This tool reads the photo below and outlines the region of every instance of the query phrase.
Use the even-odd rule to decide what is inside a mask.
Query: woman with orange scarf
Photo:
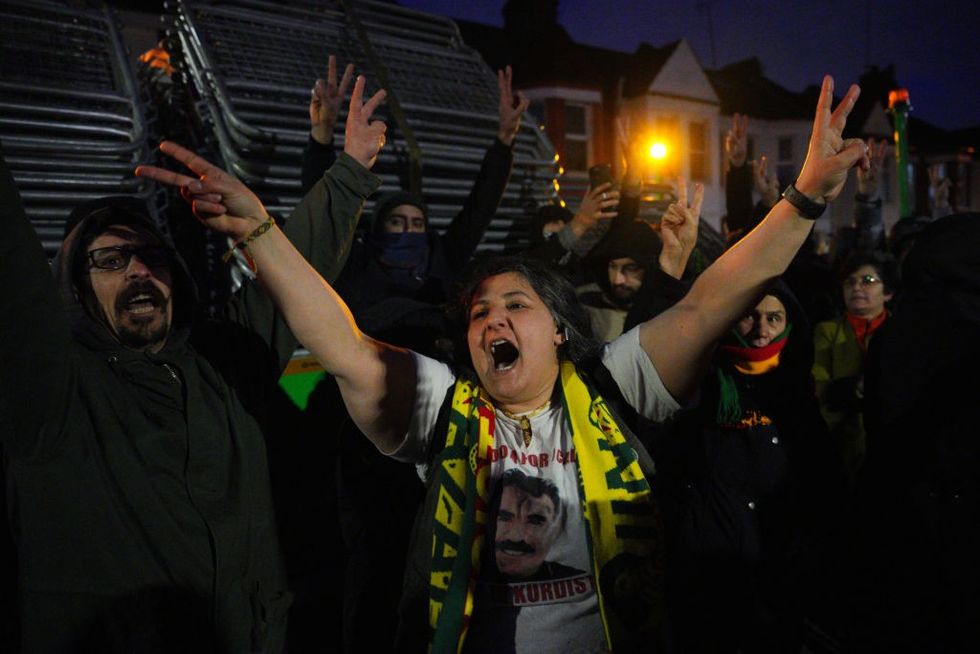
[[[817,576],[835,515],[841,481],[814,394],[810,371],[813,357],[812,340],[804,312],[786,285],[780,281],[733,327],[717,348],[696,407],[681,416],[672,430],[657,438],[652,449],[658,468],[657,487],[664,513],[667,542],[667,591],[668,623],[681,652],[765,652],[798,651],[802,642],[803,620],[810,608],[805,602],[819,595]]]

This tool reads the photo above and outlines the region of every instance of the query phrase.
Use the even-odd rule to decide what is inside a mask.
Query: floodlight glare
[[[650,147],[649,152],[649,156],[654,159],[658,160],[663,159],[667,156],[667,148],[665,144],[661,142],[654,142]]]

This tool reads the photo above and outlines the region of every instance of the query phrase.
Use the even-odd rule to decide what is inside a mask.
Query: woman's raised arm
[[[641,325],[640,342],[655,365],[668,390],[678,399],[685,399],[696,389],[715,343],[736,320],[755,303],[767,284],[785,271],[812,228],[814,221],[805,217],[799,208],[786,199],[781,199],[771,210],[764,221],[711,265],[699,276],[686,296],[669,310]],[[831,111],[833,102],[833,78],[825,76],[820,93],[806,160],[795,184],[797,191],[814,203],[824,205],[839,195],[850,169],[856,165],[867,167],[866,144],[860,139],[843,139],[842,134],[847,118],[860,92],[858,86],[852,86],[835,110]]]
[[[240,181],[188,150],[171,142],[163,142],[161,150],[194,173],[194,177],[151,166],[140,166],[135,174],[180,188],[182,196],[191,203],[195,214],[207,227],[231,237],[246,250],[254,265],[259,281],[270,295],[298,339],[336,379],[351,417],[362,431],[384,452],[395,451],[407,432],[414,402],[416,380],[414,362],[409,352],[372,339],[361,332],[344,302],[293,246],[268,215],[260,200]],[[370,121],[370,116],[384,98],[383,90],[362,104],[364,79],[359,77],[353,91],[347,120],[344,152],[369,170],[385,142],[385,124],[380,121]]]

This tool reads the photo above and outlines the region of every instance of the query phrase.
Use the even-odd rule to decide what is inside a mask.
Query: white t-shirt
[[[485,557],[477,587],[475,608],[466,641],[466,654],[517,652],[569,654],[606,651],[578,486],[577,465],[572,437],[560,403],[553,402],[548,409],[530,416],[532,439],[527,447],[518,421],[496,410],[495,450],[491,455],[490,487],[491,503]],[[640,414],[655,421],[663,421],[680,408],[664,386],[654,366],[639,344],[638,327],[605,346],[602,359],[627,402]],[[439,410],[455,378],[449,366],[415,353],[417,376],[415,410],[406,439],[392,457],[417,464],[423,479],[426,475],[427,452],[434,435]]]

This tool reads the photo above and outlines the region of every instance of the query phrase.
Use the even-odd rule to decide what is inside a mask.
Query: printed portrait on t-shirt
[[[493,544],[493,560],[499,574],[505,579],[513,580],[544,579],[563,577],[582,572],[548,560],[548,555],[552,546],[565,530],[567,518],[567,510],[555,484],[549,479],[529,476],[520,469],[511,469],[506,471],[498,483],[492,507],[490,532]]]

